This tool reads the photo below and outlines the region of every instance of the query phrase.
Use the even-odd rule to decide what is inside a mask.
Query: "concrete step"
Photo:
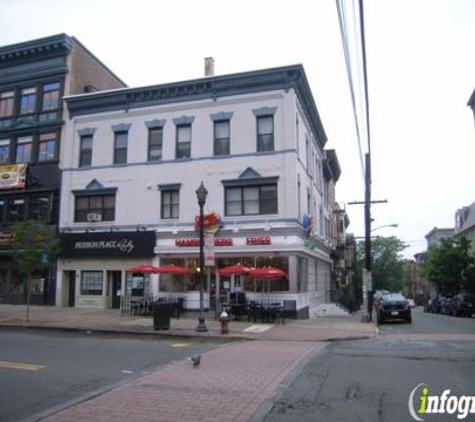
[[[345,316],[350,317],[349,312],[343,309],[335,303],[328,303],[317,306],[310,311],[310,318],[326,317],[337,316],[342,317],[340,316]]]

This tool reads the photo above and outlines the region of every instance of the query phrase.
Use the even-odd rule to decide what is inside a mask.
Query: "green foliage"
[[[40,271],[49,267],[52,258],[59,253],[59,239],[54,239],[52,233],[48,228],[37,223],[36,221],[31,220],[27,221],[19,222],[13,226],[14,244],[13,259],[17,266],[18,271],[25,275],[26,283],[27,302],[26,313],[26,321],[29,322],[30,295],[31,293],[31,279],[32,275]]]
[[[19,272],[30,277],[33,274],[49,267],[49,263],[54,256],[59,252],[59,239],[53,239],[50,231],[45,227],[40,225],[34,221],[25,221],[17,223],[13,227],[14,241],[15,249],[13,253],[13,259],[17,265]]]
[[[429,250],[422,268],[422,275],[428,279],[437,289],[437,291],[443,295],[450,296],[458,293],[464,291],[471,293],[475,293],[475,260],[470,251],[470,241],[463,237],[441,239],[441,243],[433,246]]]
[[[406,244],[395,236],[389,237],[377,237],[371,240],[372,272],[373,290],[381,290],[398,291],[403,290],[405,282],[405,262],[401,253],[407,248]],[[361,279],[362,271],[364,267],[365,253],[365,242],[362,241],[357,243],[357,262],[356,269],[359,280]],[[362,281],[359,282],[361,286]]]

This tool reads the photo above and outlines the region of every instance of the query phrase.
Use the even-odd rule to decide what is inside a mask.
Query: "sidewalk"
[[[198,333],[194,330],[198,324],[198,313],[189,313],[179,319],[171,318],[170,330],[154,331],[152,317],[142,316],[121,316],[118,310],[108,310],[89,308],[76,308],[37,306],[30,306],[30,321],[25,323],[26,305],[0,304],[0,327],[13,327],[54,329],[88,331],[161,336],[196,337],[214,337],[234,339],[297,341],[315,341],[339,339],[368,338],[376,335],[376,325],[372,323],[361,323],[359,313],[349,317],[329,317],[310,320],[286,320],[284,324],[269,324],[248,322],[245,317],[240,321],[229,320],[229,334],[221,334],[221,325],[214,317],[214,313],[206,314],[207,333]]]

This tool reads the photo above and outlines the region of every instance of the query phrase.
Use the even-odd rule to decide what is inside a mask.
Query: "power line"
[[[360,162],[363,180],[365,176],[365,169],[363,156],[363,152],[359,121],[357,109],[353,76],[353,72],[351,63],[349,39],[348,34],[348,22],[343,4],[343,0],[336,0],[337,9],[341,36],[345,60],[345,64],[349,85],[355,125],[358,144]],[[353,20],[356,21],[355,16],[353,12]]]

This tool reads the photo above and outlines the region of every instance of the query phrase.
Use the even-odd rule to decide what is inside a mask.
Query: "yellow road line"
[[[5,368],[16,369],[32,371],[38,371],[46,368],[46,366],[30,364],[19,363],[4,361],[0,361],[0,368]]]
[[[189,347],[190,345],[190,343],[175,343],[170,346],[174,348]]]

